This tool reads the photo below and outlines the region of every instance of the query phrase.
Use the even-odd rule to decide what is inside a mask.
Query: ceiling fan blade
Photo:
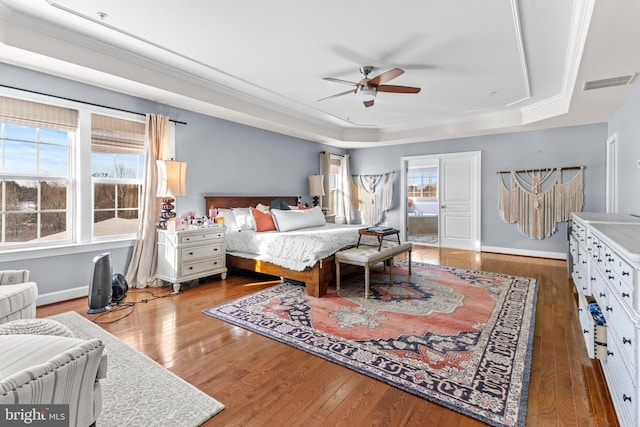
[[[372,86],[377,86],[385,83],[403,74],[405,72],[399,68],[395,68],[390,70],[375,77],[369,80],[368,84]]]
[[[353,86],[357,86],[359,84],[354,82],[334,78],[326,77],[322,79],[324,80],[338,83],[345,84]]]
[[[379,85],[375,87],[378,92],[404,93],[408,93],[410,94],[415,93],[419,93],[421,90],[421,88],[415,87],[402,86],[392,85]]]
[[[369,107],[373,106],[374,104],[374,100],[370,100],[372,101],[365,101],[363,102],[364,106],[368,108]]]
[[[329,96],[318,100],[319,101],[325,100],[327,99],[334,98],[345,95],[350,94],[355,92],[355,90],[349,90],[347,91]]]

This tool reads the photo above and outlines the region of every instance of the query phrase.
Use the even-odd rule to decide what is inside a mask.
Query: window
[[[437,183],[438,173],[437,168],[421,168],[417,169],[410,169],[407,175],[407,184],[408,196],[414,198],[430,198],[434,199],[437,198]]]
[[[0,97],[0,210],[1,246],[10,246],[27,245],[44,242],[63,242],[72,240],[70,202],[72,191],[71,186],[70,159],[71,147],[74,143],[77,124],[77,112],[68,109],[4,97]]]
[[[17,248],[40,248],[72,243],[110,240],[133,237],[137,230],[140,214],[144,173],[145,122],[97,114],[82,108],[74,109],[0,96],[0,251]],[[77,106],[71,101],[62,105]],[[80,139],[83,134],[92,138]],[[90,163],[79,159],[90,159]]]
[[[93,205],[93,237],[103,237],[136,233],[142,199],[142,190],[144,170],[144,139],[145,127],[143,123],[95,114],[92,114],[91,168]]]

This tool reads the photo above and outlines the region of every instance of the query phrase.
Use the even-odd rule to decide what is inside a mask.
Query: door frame
[[[481,248],[481,207],[481,151],[471,151],[467,152],[458,152],[408,156],[401,157],[401,164],[400,168],[401,174],[401,194],[400,237],[405,242],[407,238],[407,185],[408,165],[410,160],[438,160],[439,167],[438,174],[439,198],[440,196],[440,190],[443,184],[442,179],[442,161],[448,159],[464,156],[473,157],[477,163],[475,181],[475,187],[473,204],[475,208],[473,212],[476,234],[471,245],[479,252]],[[442,228],[440,222],[438,228],[438,247],[441,247],[441,242],[440,235]],[[439,213],[439,222],[441,221],[441,216]]]

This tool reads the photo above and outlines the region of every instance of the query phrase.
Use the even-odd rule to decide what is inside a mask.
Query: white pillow
[[[218,209],[218,216],[220,216],[224,218],[224,226],[230,229],[234,229],[235,230],[237,229],[237,225],[235,220],[235,216],[232,210],[230,209]]]
[[[319,206],[314,208],[303,210],[282,210],[272,209],[271,212],[275,223],[279,231],[288,231],[311,227],[320,226],[326,224],[326,220]]]
[[[236,228],[239,230],[251,230],[255,229],[253,219],[249,208],[233,208],[232,210],[235,218]]]
[[[264,212],[264,211],[268,211],[270,208],[270,207],[261,203],[259,203],[256,205],[256,209],[257,209]]]

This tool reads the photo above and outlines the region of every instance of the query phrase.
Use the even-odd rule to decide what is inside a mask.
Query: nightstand
[[[157,277],[173,284],[174,293],[179,292],[181,283],[200,278],[220,274],[222,279],[226,279],[227,273],[224,235],[227,230],[223,227],[214,227],[175,231],[158,230],[158,256]]]
[[[335,223],[336,215],[334,214],[327,214],[326,216],[325,214],[325,219],[326,223]]]

